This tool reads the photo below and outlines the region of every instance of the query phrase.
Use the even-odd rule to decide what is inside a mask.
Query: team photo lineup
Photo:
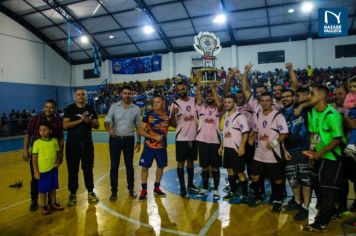
[[[312,231],[325,232],[331,219],[348,211],[347,198],[349,181],[355,181],[355,161],[356,151],[353,136],[355,122],[352,117],[356,82],[356,77],[350,78],[336,87],[333,103],[329,102],[329,89],[326,83],[320,84],[316,81],[307,81],[312,86],[306,86],[299,80],[291,62],[286,64],[288,80],[285,84],[272,84],[270,88],[263,84],[257,84],[254,89],[250,88],[249,74],[253,68],[252,64],[246,65],[243,73],[233,68],[226,74],[221,70],[223,80],[202,83],[201,74],[196,75],[196,94],[192,97],[188,96],[187,80],[180,78],[174,88],[175,99],[168,109],[167,101],[160,91],[154,92],[150,100],[151,105],[141,118],[139,107],[132,102],[133,88],[128,85],[122,86],[120,94],[120,101],[113,103],[106,114],[104,126],[109,135],[111,202],[116,202],[118,195],[118,179],[119,157],[122,149],[124,158],[127,180],[127,189],[131,198],[136,198],[137,194],[134,190],[133,155],[143,149],[140,155],[141,179],[135,182],[141,184],[141,190],[137,197],[139,202],[145,201],[149,193],[146,186],[153,185],[153,194],[158,197],[166,197],[166,193],[160,187],[161,178],[168,161],[174,161],[174,157],[167,157],[167,137],[169,126],[175,127],[175,160],[177,164],[176,172],[178,177],[181,197],[188,198],[193,195],[201,199],[212,190],[213,200],[232,201],[238,197],[240,204],[246,204],[250,207],[255,207],[263,202],[266,196],[265,181],[270,181],[271,193],[269,200],[272,212],[279,213],[283,208],[288,211],[296,210],[293,220],[300,221],[308,220],[309,206],[314,191],[317,211],[314,223],[305,226]],[[86,103],[86,91],[79,87],[75,92],[75,103],[66,108],[62,119],[55,113],[56,103],[52,100],[45,101],[44,112],[31,118],[26,130],[24,150],[24,160],[30,159],[32,178],[30,211],[40,210],[43,215],[63,208],[56,200],[56,188],[58,188],[58,167],[66,156],[69,195],[67,206],[76,205],[76,192],[78,188],[78,171],[81,163],[89,202],[96,203],[99,199],[94,192],[93,175],[94,156],[90,130],[99,128],[97,113],[94,108]],[[154,183],[147,183],[148,171],[154,161],[156,165],[156,175]],[[194,168],[201,168],[202,186],[194,186]],[[227,169],[227,186],[220,186],[220,169]],[[292,198],[284,204],[287,195],[286,184],[292,189]],[[63,129],[68,133],[64,149],[63,138]],[[232,91],[232,83],[238,83],[238,91]],[[30,139],[33,143],[32,153],[28,153]],[[223,187],[226,195],[220,196],[218,189]],[[209,188],[209,178],[213,178],[213,189]],[[356,208],[355,200],[350,207],[353,212]],[[219,86],[223,91],[223,96],[218,95]],[[38,192],[40,196],[40,206],[37,202]],[[193,165],[195,161],[199,162],[199,167]],[[144,143],[139,142],[144,136]],[[46,193],[49,197],[47,206]]]
[[[293,235],[356,235],[356,0],[351,0],[143,0],[1,0],[0,5],[0,190],[0,235],[181,235],[185,236],[250,235],[276,236]]]

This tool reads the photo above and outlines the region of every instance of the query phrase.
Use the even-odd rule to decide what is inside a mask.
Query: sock
[[[264,179],[265,181],[264,177],[260,177],[259,182],[258,180],[260,191],[261,194],[265,194],[265,190]]]
[[[141,186],[142,186],[142,190],[147,190],[147,183],[142,183]]]
[[[187,167],[186,169],[188,176],[188,187],[190,187],[194,186],[193,182],[194,172],[194,168],[191,168]]]
[[[160,187],[160,182],[155,182],[154,184],[154,188],[157,189]]]
[[[260,183],[258,182],[252,182],[251,185],[252,190],[253,190],[255,198],[256,197],[260,197]]]
[[[206,171],[202,171],[203,188],[204,189],[208,189],[209,177],[209,172],[207,169]]]
[[[283,198],[284,189],[282,188],[284,188],[284,184],[282,183],[280,184],[274,184],[274,189],[271,191],[275,192],[273,194],[275,200],[281,202]]]
[[[236,193],[236,176],[234,175],[230,176],[228,176],[230,187],[230,192]]]
[[[248,195],[248,184],[246,179],[245,181],[241,181],[239,182],[243,192],[243,195],[246,196]]]
[[[180,185],[181,191],[186,191],[185,184],[184,176],[184,172],[183,168],[177,168],[177,173]]]
[[[212,171],[213,178],[214,184],[214,190],[218,190],[218,188],[220,181],[220,171]]]

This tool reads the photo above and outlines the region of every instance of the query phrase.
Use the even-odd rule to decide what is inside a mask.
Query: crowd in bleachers
[[[134,90],[134,95],[133,99],[135,104],[141,108],[142,112],[151,108],[151,102],[152,96],[156,93],[162,94],[166,98],[168,107],[174,100],[176,96],[174,89],[178,81],[182,81],[186,83],[190,89],[190,96],[195,96],[196,92],[196,81],[195,76],[192,72],[190,77],[179,74],[175,77],[166,79],[164,83],[148,80],[145,85],[139,81],[134,82],[130,81],[129,83],[125,82],[121,84],[109,84],[101,89],[98,93],[94,94],[93,102],[99,114],[106,114],[111,104],[119,100],[119,96],[122,86],[127,85],[131,86]],[[356,74],[356,67],[350,68],[334,68],[320,69],[316,68],[314,69],[309,66],[305,69],[298,69],[296,71],[300,85],[306,86],[317,85],[326,85],[330,91],[329,99],[332,103],[335,88],[341,84],[345,84],[348,78]],[[257,88],[255,87],[262,84],[265,86],[271,91],[274,84],[280,84],[285,87],[289,87],[289,77],[288,72],[277,68],[273,71],[263,72],[256,70],[251,73],[249,77],[250,88]],[[223,87],[226,76],[233,68],[229,68],[226,72],[222,66],[218,74],[219,90],[221,96],[223,93]],[[240,88],[240,81],[236,79],[233,79],[231,89],[231,93],[236,93]]]
[[[119,100],[122,86],[127,85],[131,86],[134,90],[134,95],[133,100],[136,105],[140,107],[142,112],[151,109],[152,105],[152,96],[157,93],[161,94],[166,97],[168,107],[176,98],[175,87],[178,82],[182,81],[186,83],[190,89],[189,96],[195,96],[196,92],[196,78],[192,71],[190,77],[179,74],[175,77],[167,79],[163,81],[154,81],[150,80],[142,82],[138,81],[123,82],[122,84],[108,84],[102,87],[91,95],[90,103],[95,106],[98,114],[106,114],[111,104]],[[304,86],[319,85],[325,85],[330,89],[329,102],[333,102],[334,92],[335,88],[342,84],[346,84],[348,78],[356,74],[356,67],[350,68],[330,68],[324,69],[312,68],[309,66],[305,69],[296,69],[299,83]],[[30,112],[26,110],[20,111],[13,110],[7,114],[3,113],[1,117],[1,122],[0,137],[6,136],[21,135],[26,127],[28,121],[31,116],[35,115],[35,111]],[[289,88],[289,79],[288,72],[277,68],[273,71],[269,71],[263,73],[257,70],[253,71],[249,76],[250,87],[254,89],[257,85],[264,84],[271,92],[273,84],[281,84]],[[226,70],[222,67],[218,73],[219,89],[220,96],[223,94],[223,87],[226,75],[233,69],[229,68]],[[232,79],[231,93],[236,93],[240,88],[240,80]]]
[[[7,136],[22,135],[24,130],[25,130],[28,122],[30,118],[36,114],[35,110],[32,110],[32,112],[30,112],[26,110],[22,110],[22,112],[12,109],[10,113],[6,114],[7,113],[3,113],[1,116],[1,123],[0,136],[5,137],[3,136]]]

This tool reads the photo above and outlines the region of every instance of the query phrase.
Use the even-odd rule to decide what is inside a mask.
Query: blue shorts
[[[53,169],[49,171],[44,173],[40,173],[40,178],[38,182],[39,192],[42,193],[47,193],[51,191],[51,190],[58,189],[59,186],[58,181],[58,168],[53,168]]]
[[[167,150],[166,148],[158,149],[153,149],[145,145],[139,163],[139,165],[146,168],[150,168],[152,165],[153,159],[156,159],[157,165],[160,168],[166,167],[167,165]]]

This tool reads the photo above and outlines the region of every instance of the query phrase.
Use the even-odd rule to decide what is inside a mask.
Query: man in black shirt
[[[82,167],[85,185],[88,191],[88,201],[94,203],[98,202],[99,200],[93,191],[94,188],[93,179],[94,149],[91,132],[92,128],[98,129],[99,125],[98,121],[97,114],[94,108],[86,103],[86,92],[83,88],[78,88],[75,93],[76,101],[75,103],[68,106],[65,111],[63,125],[64,129],[68,131],[68,134],[66,144],[66,157],[68,172],[68,186],[70,193],[69,199],[67,205],[71,206],[76,204],[76,192],[78,188],[78,174],[80,161],[82,161]]]

